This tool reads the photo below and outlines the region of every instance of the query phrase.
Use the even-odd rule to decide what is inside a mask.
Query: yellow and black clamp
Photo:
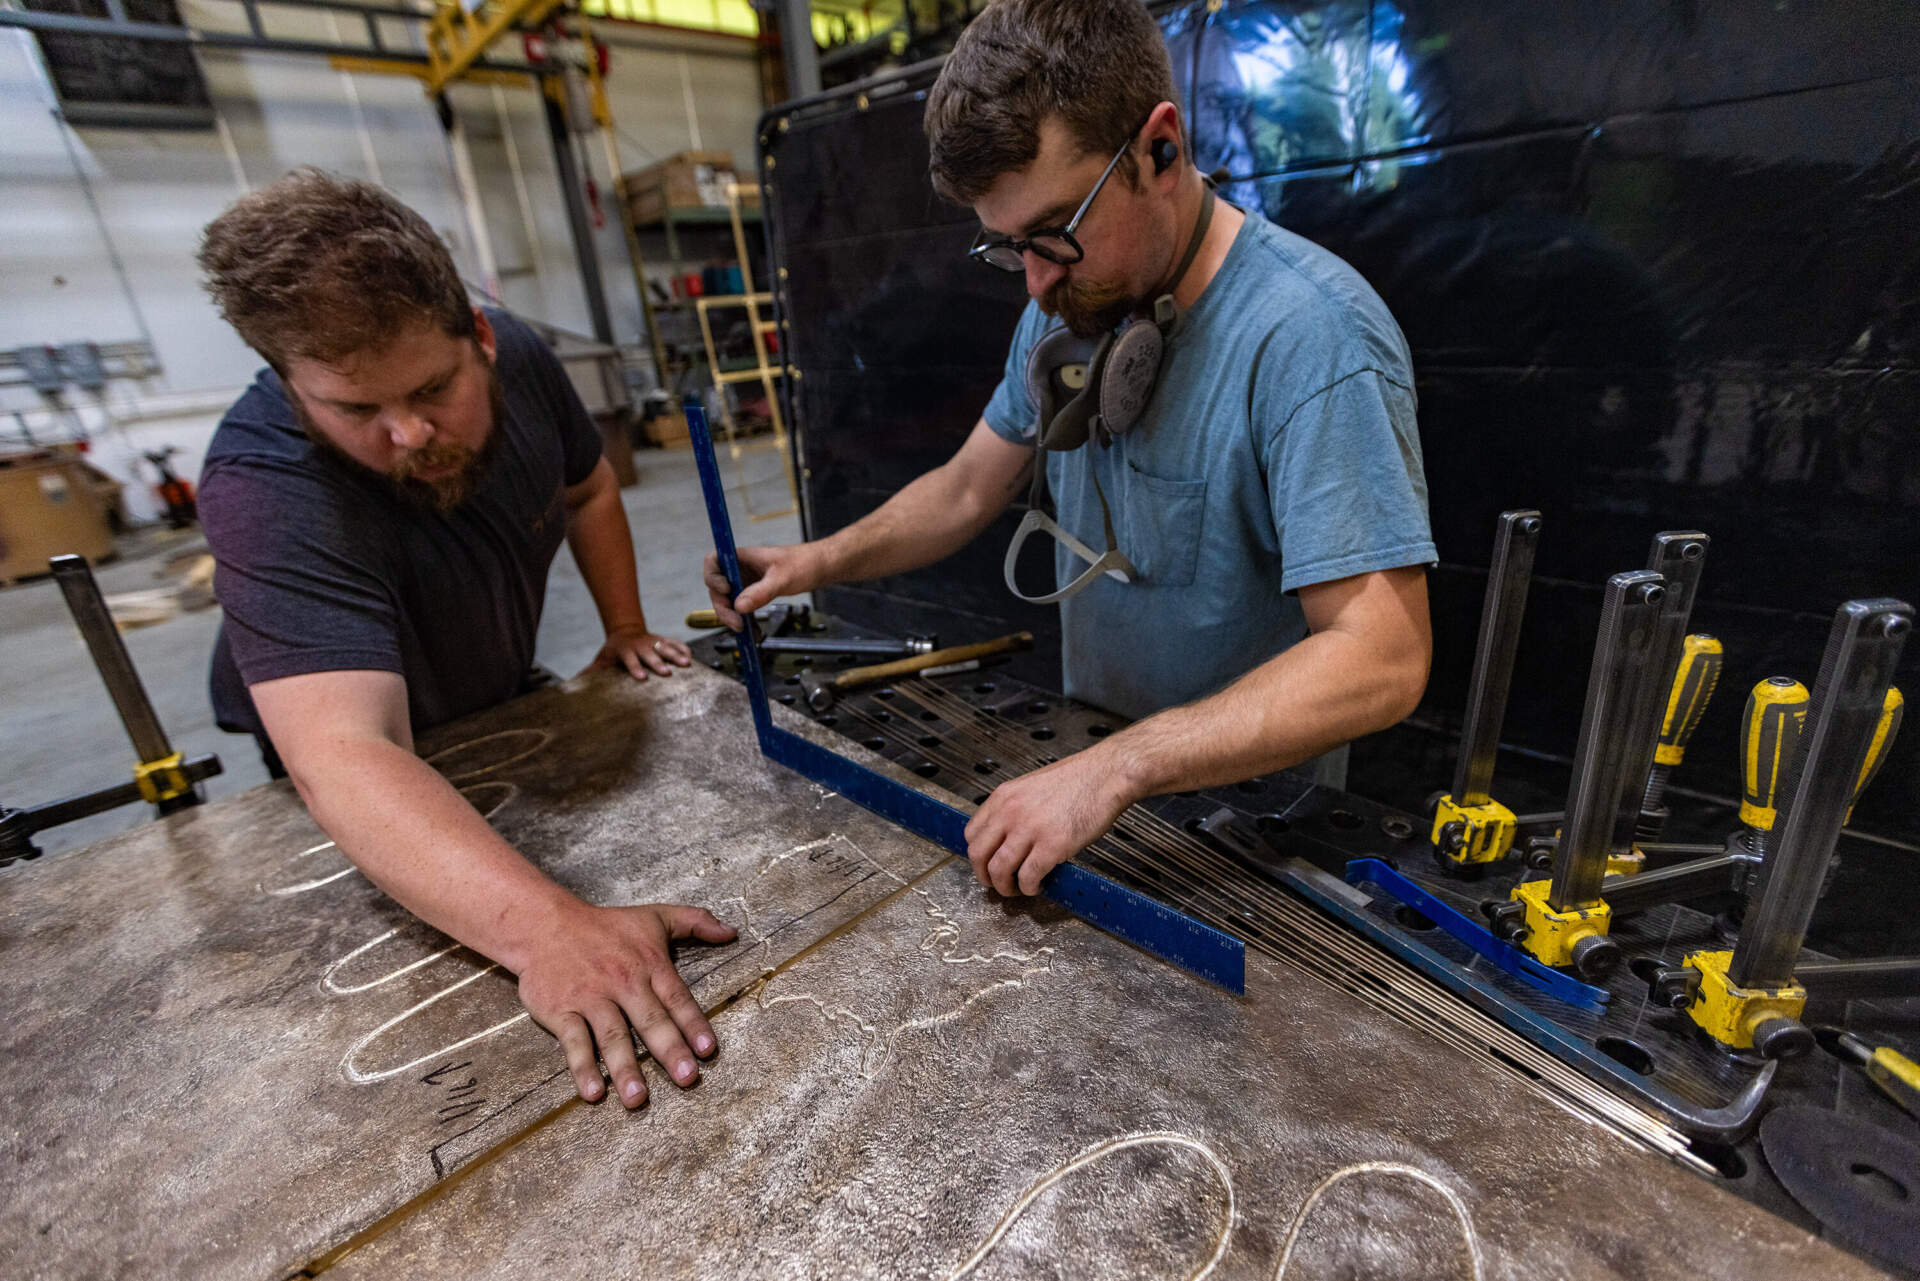
[[[1853,792],[1853,799],[1847,810],[1846,822],[1851,823],[1854,806],[1860,795],[1876,776],[1888,755],[1903,719],[1905,697],[1897,687],[1889,687],[1883,701],[1881,713]]]
[[[1520,946],[1545,965],[1569,968],[1589,982],[1606,977],[1621,961],[1621,948],[1608,936],[1613,911],[1600,894],[1633,765],[1624,749],[1628,726],[1642,710],[1641,698],[1652,662],[1655,627],[1665,596],[1664,577],[1654,570],[1614,574],[1607,582],[1562,829],[1553,852],[1550,879],[1524,882],[1488,912],[1494,932]]]
[[[1885,757],[1899,702],[1888,699],[1891,677],[1912,626],[1912,606],[1886,598],[1846,602],[1837,612],[1810,702],[1802,703],[1793,682],[1762,682],[1749,705],[1742,818],[1766,850],[1757,888],[1732,951],[1696,951],[1679,970],[1663,971],[1652,982],[1655,998],[1684,1011],[1714,1040],[1730,1049],[1753,1049],[1770,1058],[1790,1057],[1812,1047],[1813,1035],[1800,1021],[1810,984],[1825,994],[1846,982],[1857,988],[1872,981],[1911,985],[1915,958],[1800,967],[1799,956],[1843,823],[1866,779],[1875,750]],[[1797,728],[1798,746],[1785,742]]]
[[[1719,639],[1707,634],[1687,634],[1665,704],[1652,766],[1641,805],[1641,815],[1636,834],[1640,841],[1657,842],[1670,815],[1663,801],[1673,770],[1683,762],[1687,746],[1701,722],[1717,686],[1724,663],[1724,646]]]
[[[1440,863],[1455,868],[1481,867],[1504,859],[1513,847],[1517,829],[1515,813],[1489,795],[1496,753],[1542,521],[1539,511],[1517,510],[1501,513],[1492,555],[1459,752],[1451,790],[1436,799],[1430,838]]]
[[[1818,1027],[1814,1029],[1815,1038],[1822,1047],[1843,1061],[1858,1067],[1890,1099],[1911,1115],[1920,1118],[1920,1064],[1888,1046],[1874,1047],[1838,1028]]]
[[[142,799],[158,806],[194,792],[196,780],[187,772],[185,754],[177,750],[156,760],[138,763],[134,769],[134,781]]]

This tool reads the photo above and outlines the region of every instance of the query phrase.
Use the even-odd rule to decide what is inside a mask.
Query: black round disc
[[[1819,1108],[1798,1105],[1779,1108],[1765,1118],[1759,1130],[1763,1153],[1770,1168],[1797,1201],[1839,1239],[1862,1250],[1912,1268],[1920,1268],[1920,1146],[1901,1136],[1854,1118]]]

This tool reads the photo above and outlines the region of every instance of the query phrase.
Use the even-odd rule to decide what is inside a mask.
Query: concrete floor
[[[56,587],[49,577],[0,590],[0,722],[0,803],[20,808],[127,781],[134,753]],[[637,554],[642,601],[651,624],[663,634],[685,637],[684,614],[709,603],[698,570],[711,541],[691,451],[650,449],[636,452],[639,481],[622,492]],[[203,785],[210,799],[228,796],[267,780],[253,740],[216,729],[206,689],[208,660],[221,617],[217,606],[125,632],[126,645],[173,745],[190,755],[218,752],[226,772]],[[569,551],[563,547],[553,566],[536,652],[539,663],[568,677],[590,662],[603,640],[597,613]],[[777,456],[762,442],[738,464],[721,454],[736,534],[744,544],[798,542],[798,515],[753,521],[747,513],[778,510],[789,503]],[[108,594],[161,586],[160,571],[173,554],[202,544],[196,532],[141,531],[123,540],[120,558],[95,569],[101,589]],[[150,820],[149,806],[128,806],[44,832],[36,841],[48,853],[90,844]]]

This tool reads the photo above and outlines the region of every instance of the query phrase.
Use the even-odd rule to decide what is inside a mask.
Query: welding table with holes
[[[768,654],[774,698],[947,791],[980,804],[997,781],[1091,745],[1128,723],[1125,718],[1073,701],[1045,687],[1052,657],[1018,653],[984,660],[981,669],[844,692],[827,711],[809,711],[800,690],[800,673],[849,666],[854,660],[802,654]],[[1709,1042],[1686,1016],[1650,1003],[1643,972],[1652,962],[1671,962],[1694,947],[1719,946],[1712,914],[1669,904],[1624,919],[1612,930],[1626,960],[1603,985],[1610,998],[1602,1011],[1581,1010],[1516,981],[1445,934],[1417,910],[1376,893],[1350,899],[1382,937],[1414,942],[1530,1013],[1556,1025],[1618,1084],[1641,1082],[1709,1117],[1733,1104],[1763,1066],[1752,1054],[1728,1054]],[[1338,879],[1353,859],[1380,859],[1457,909],[1479,919],[1483,900],[1504,900],[1519,872],[1466,881],[1443,870],[1426,839],[1431,820],[1314,783],[1305,774],[1282,772],[1228,786],[1150,798],[1144,807],[1230,858],[1277,874],[1297,858]],[[1819,1233],[1823,1224],[1797,1202],[1767,1165],[1750,1120],[1717,1133],[1698,1127],[1689,1136],[1703,1176],[1794,1224]],[[1901,1133],[1913,1125],[1889,1100],[1827,1054],[1814,1054],[1780,1064],[1766,1097],[1769,1108],[1813,1103]],[[1865,1040],[1920,1056],[1920,999],[1853,1001],[1837,1008],[1810,1008],[1809,1018],[1846,1026]],[[1156,897],[1184,907],[1181,885],[1154,867],[1098,864],[1099,870]],[[730,635],[715,632],[694,641],[696,660],[737,677]],[[872,635],[871,631],[814,613],[808,631],[817,639]],[[1245,920],[1195,912],[1222,928],[1245,936]],[[1230,816],[1239,839],[1223,841],[1214,826]],[[986,719],[961,726],[960,702]],[[936,685],[946,697],[915,691]]]

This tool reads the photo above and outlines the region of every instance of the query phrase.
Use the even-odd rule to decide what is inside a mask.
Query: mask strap
[[[1036,477],[1030,493],[1030,504],[1008,548],[1003,567],[1004,578],[1009,591],[1024,602],[1035,604],[1052,604],[1073,596],[1086,589],[1102,572],[1122,583],[1132,583],[1140,571],[1118,549],[1108,503],[1096,472],[1094,482],[1101,509],[1107,550],[1097,555],[1083,542],[1059,525],[1045,510],[1045,450],[1036,451]],[[1026,541],[1035,531],[1044,531],[1081,560],[1088,562],[1088,567],[1064,587],[1051,593],[1031,597],[1021,591],[1015,580],[1015,569],[1019,554]]]
[[[1212,182],[1203,179],[1203,200],[1195,226],[1179,263],[1165,286],[1157,292],[1155,318],[1158,322],[1161,300],[1171,304],[1172,295],[1196,258],[1208,230],[1216,197]]]

